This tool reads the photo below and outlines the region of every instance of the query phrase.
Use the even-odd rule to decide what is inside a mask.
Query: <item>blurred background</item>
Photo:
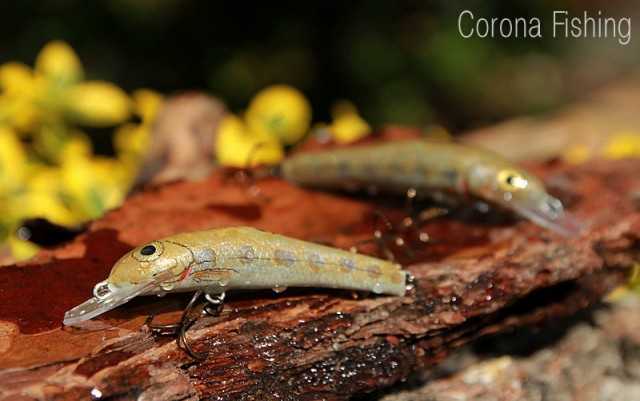
[[[26,240],[33,234],[23,222],[39,218],[74,230],[120,204],[133,185],[149,176],[146,167],[162,142],[176,144],[165,136],[153,127],[158,116],[176,94],[192,90],[202,95],[200,106],[215,122],[215,132],[204,130],[208,140],[199,139],[218,164],[239,167],[248,164],[277,163],[289,148],[311,132],[327,134],[338,142],[351,142],[387,124],[440,129],[453,135],[515,116],[547,113],[637,69],[640,59],[639,40],[622,47],[615,39],[554,39],[550,33],[553,10],[568,10],[571,15],[602,10],[607,16],[635,16],[636,2],[578,1],[563,0],[528,2],[480,1],[359,1],[340,4],[313,2],[247,4],[188,0],[117,0],[97,1],[63,0],[4,2],[0,4],[0,237],[4,258],[29,258],[38,248]],[[466,8],[479,17],[540,17],[543,22],[543,39],[462,38],[457,30],[458,16]],[[251,153],[260,144],[260,154]]]

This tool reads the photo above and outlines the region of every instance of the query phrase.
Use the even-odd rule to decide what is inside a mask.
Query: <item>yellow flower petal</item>
[[[215,145],[215,151],[216,157],[219,163],[224,166],[243,168],[244,167],[260,165],[277,164],[283,159],[284,153],[281,145],[272,136],[254,133],[250,132],[245,124],[237,116],[229,115],[221,123],[217,135]]]
[[[65,148],[71,141],[84,142],[85,146],[90,146],[89,139],[82,133],[78,131],[72,132],[69,127],[61,122],[41,125],[33,134],[32,148],[39,157],[49,162],[58,163],[63,159]]]
[[[355,107],[349,102],[346,101],[336,102],[332,110],[333,123],[329,126],[329,130],[332,134],[336,142],[341,143],[348,143],[353,142],[366,136],[371,133],[371,128],[367,122],[359,116]]]
[[[146,126],[128,123],[121,126],[116,130],[114,137],[114,147],[118,155],[122,155],[133,156],[140,159],[146,152],[149,147],[150,141],[150,135],[149,130]]]
[[[163,102],[163,98],[161,94],[152,90],[146,89],[139,89],[134,91],[132,95],[136,113],[141,116],[143,123],[148,123],[153,121]]]
[[[633,267],[632,267],[630,275],[628,284],[628,288],[633,291],[640,295],[640,263],[634,263]]]
[[[29,190],[16,196],[11,200],[13,213],[11,215],[19,220],[31,218],[44,218],[56,224],[67,226],[72,226],[80,223],[85,219],[75,215],[73,211],[65,205],[59,193],[54,191],[36,190],[29,189]]]
[[[33,130],[36,125],[40,115],[39,111],[32,99],[21,96],[0,95],[0,125],[7,125],[11,127],[21,134],[27,133]]]
[[[122,165],[116,159],[100,158],[93,158],[70,156],[63,161],[61,168],[63,191],[74,211],[78,211],[84,219],[94,219],[101,216],[106,211],[119,205],[123,200],[127,190],[126,173]]]
[[[61,180],[62,180],[60,168],[47,166],[39,163],[35,163],[30,166],[29,177],[27,184],[28,192],[57,194],[61,192],[62,185]]]
[[[130,99],[124,91],[118,87],[110,83],[101,81],[88,81],[72,86],[65,95],[65,111],[74,121],[93,126],[109,126],[121,123],[129,118],[132,108],[132,103]]]
[[[633,157],[640,157],[640,133],[621,133],[613,136],[603,150],[604,157],[614,159],[619,159]]]
[[[14,62],[10,62],[0,66],[0,87],[7,95],[29,95],[32,90],[34,82],[33,74],[30,68],[25,64]]]
[[[39,249],[38,246],[28,241],[23,240],[12,234],[7,240],[11,254],[15,260],[19,261],[23,261],[35,256]]]
[[[79,131],[75,131],[77,132],[72,133],[68,140],[64,143],[60,152],[60,160],[67,159],[71,157],[83,157],[87,158],[91,156],[93,152],[92,145],[91,141],[87,135]]]
[[[308,101],[301,92],[292,87],[284,85],[276,85],[265,88],[252,99],[246,112],[246,121],[251,131],[262,135],[266,134],[271,135],[280,140],[283,144],[288,145],[296,143],[308,132],[311,120],[311,108]]]
[[[66,43],[62,41],[52,41],[47,44],[40,52],[37,57],[35,65],[36,71],[53,80],[60,83],[67,84],[77,82],[81,80],[83,75],[82,65],[78,57],[72,48]]]
[[[26,169],[26,154],[23,146],[14,131],[6,127],[0,127],[0,194],[5,194],[15,190],[22,186],[24,182]]]

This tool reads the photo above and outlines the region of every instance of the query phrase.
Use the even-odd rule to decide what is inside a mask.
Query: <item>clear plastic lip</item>
[[[63,324],[69,326],[75,326],[85,321],[93,318],[124,304],[136,296],[147,293],[160,285],[164,281],[170,280],[173,276],[169,271],[164,271],[148,281],[138,284],[123,288],[110,288],[109,292],[103,296],[99,297],[95,296],[79,305],[66,312],[64,317]]]
[[[553,210],[542,209],[538,207],[529,207],[517,205],[512,205],[516,211],[536,224],[562,235],[568,237],[576,236],[580,234],[583,229],[582,225],[577,220],[560,208],[561,209]],[[555,200],[555,198],[549,197],[551,199]]]

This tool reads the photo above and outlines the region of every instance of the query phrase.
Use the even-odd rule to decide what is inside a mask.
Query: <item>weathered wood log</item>
[[[301,238],[331,243],[345,248],[371,235],[370,216],[377,209],[395,217],[402,210],[389,203],[298,189],[275,178],[258,181],[258,195],[219,173],[202,182],[170,184],[145,191],[129,199],[124,206],[92,224],[87,233],[63,247],[45,252],[26,264],[0,268],[0,319],[4,335],[0,339],[0,400],[27,400],[36,399],[79,400],[94,397],[123,400],[242,399],[340,400],[397,382],[417,367],[434,365],[454,349],[481,335],[563,316],[593,303],[625,278],[625,270],[638,258],[640,230],[638,161],[597,162],[577,167],[556,165],[540,166],[537,170],[587,228],[580,238],[563,238],[523,221],[492,222],[488,219],[448,218],[431,221],[423,228],[433,239],[418,250],[417,262],[407,267],[417,277],[416,289],[403,298],[370,296],[353,299],[350,293],[321,290],[290,290],[282,294],[263,292],[232,294],[221,317],[201,319],[188,333],[195,350],[210,353],[204,362],[193,361],[168,338],[154,338],[142,325],[147,314],[164,312],[157,317],[165,321],[175,320],[186,297],[172,295],[161,299],[141,297],[101,318],[113,328],[90,331],[61,329],[60,324],[64,311],[87,298],[94,283],[104,278],[113,262],[129,248],[154,238],[187,230],[230,225],[249,225]]]
[[[445,365],[458,373],[436,377],[417,377],[410,379],[411,383],[395,388],[392,393],[374,398],[383,401],[431,401],[470,400],[531,401],[545,399],[578,399],[586,401],[625,400],[637,400],[640,395],[640,297],[627,297],[560,325],[552,324],[534,331],[523,329],[513,333],[501,335],[486,341],[451,360]],[[531,343],[537,345],[532,350]]]

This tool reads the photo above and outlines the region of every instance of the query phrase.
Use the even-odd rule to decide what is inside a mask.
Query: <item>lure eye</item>
[[[523,189],[528,186],[528,180],[519,173],[515,171],[511,170],[501,170],[498,175],[498,182],[500,186],[503,190],[509,191],[513,191]]]
[[[141,262],[148,262],[153,261],[160,257],[164,250],[161,242],[155,241],[145,245],[137,250],[133,253],[133,257],[137,260]]]
[[[155,253],[156,251],[156,250],[155,246],[151,245],[146,245],[148,246],[144,246],[141,250],[140,253],[145,256],[149,256]]]

